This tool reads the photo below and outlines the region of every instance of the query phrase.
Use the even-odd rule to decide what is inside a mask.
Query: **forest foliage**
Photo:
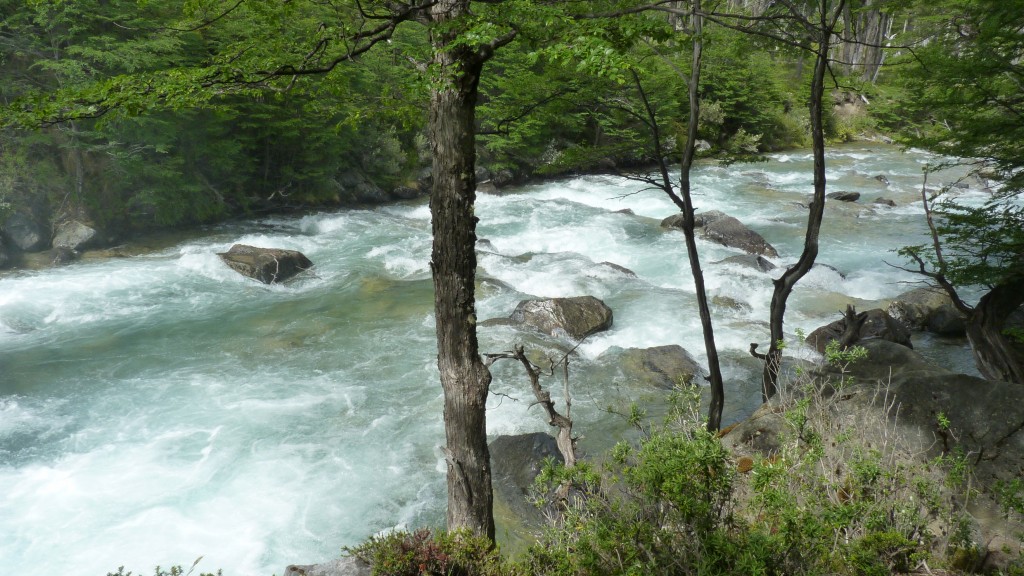
[[[206,222],[232,216],[316,205],[384,201],[399,186],[421,191],[429,150],[425,140],[426,98],[431,73],[423,65],[428,46],[423,28],[399,26],[388,41],[350,61],[332,64],[330,74],[269,77],[308,57],[307,49],[347,24],[356,25],[356,14],[322,14],[331,8],[312,3],[211,2],[112,0],[4,0],[0,5],[0,69],[4,127],[0,132],[2,193],[8,210],[35,210],[51,221],[84,216],[103,227],[126,230]],[[519,18],[519,41],[497,53],[484,74],[479,109],[480,163],[491,172],[505,171],[514,178],[641,165],[651,161],[645,130],[636,115],[639,104],[630,75],[637,72],[667,125],[678,133],[685,121],[689,43],[673,41],[675,23],[663,15],[641,15],[620,21],[572,19],[537,2],[482,7],[478,34],[501,18]],[[807,143],[805,72],[800,69],[797,52],[773,50],[752,36],[722,27],[708,27],[700,138],[710,145],[709,154],[757,154]]]

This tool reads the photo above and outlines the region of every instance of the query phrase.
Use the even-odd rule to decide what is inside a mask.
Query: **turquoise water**
[[[436,370],[429,266],[430,226],[426,204],[412,204],[230,224],[160,252],[0,276],[0,518],[0,568],[15,574],[102,575],[123,565],[139,573],[204,557],[198,568],[240,575],[281,573],[287,564],[323,561],[374,533],[397,526],[439,525],[444,519],[443,406]],[[664,197],[625,179],[590,176],[480,196],[477,209],[481,242],[478,318],[506,316],[522,298],[590,294],[605,300],[616,314],[614,327],[582,344],[573,372],[573,414],[586,446],[594,451],[620,437],[623,423],[604,408],[654,396],[652,391],[633,387],[614,367],[596,359],[609,348],[681,344],[702,360],[702,343],[681,233],[659,229],[660,219],[676,211]],[[835,318],[848,300],[872,306],[911,288],[916,278],[885,263],[901,263],[891,249],[926,239],[919,194],[925,154],[879,145],[834,148],[828,166],[830,189],[863,192],[859,204],[828,203],[819,260],[838,269],[818,268],[800,283],[790,302],[787,330],[809,330]],[[776,264],[793,263],[798,255],[811,185],[809,153],[775,154],[768,164],[699,167],[695,180],[700,209],[722,209],[759,231],[781,252]],[[741,418],[757,407],[759,368],[745,353],[750,342],[766,342],[771,275],[715,262],[739,252],[704,242],[700,253],[710,292],[739,304],[713,310],[727,380],[726,421]],[[315,273],[283,286],[265,286],[237,276],[214,255],[235,243],[299,249],[316,263]],[[491,435],[547,429],[537,408],[530,410],[524,380],[514,366],[497,364],[493,389],[520,401],[495,395],[488,408]],[[504,327],[481,328],[483,351],[504,351],[520,340],[540,351],[554,350],[554,343]],[[969,370],[969,353],[961,341],[921,341],[932,356]],[[869,204],[876,195],[896,200],[896,209]],[[635,278],[600,263],[611,262],[636,272]]]

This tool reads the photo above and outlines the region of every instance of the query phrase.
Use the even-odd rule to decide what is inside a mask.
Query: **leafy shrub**
[[[381,536],[375,536],[359,546],[345,551],[370,564],[374,575],[399,576],[443,575],[448,576],[498,576],[510,572],[488,539],[475,536],[463,531],[434,533],[427,529],[420,529],[413,532],[397,531]]]

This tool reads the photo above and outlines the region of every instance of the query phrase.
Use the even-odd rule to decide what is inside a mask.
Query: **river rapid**
[[[226,224],[165,249],[131,257],[88,260],[54,269],[0,275],[0,495],[0,567],[4,573],[100,576],[123,565],[139,574],[204,557],[197,569],[236,576],[281,574],[286,564],[324,561],[382,529],[443,525],[445,496],[442,399],[435,361],[428,207],[418,203]],[[480,195],[478,319],[507,316],[521,299],[592,294],[614,310],[614,327],[583,342],[573,361],[573,415],[585,449],[594,453],[622,436],[625,424],[606,408],[659,398],[658,392],[635,385],[599,356],[608,349],[678,344],[705,361],[693,287],[681,232],[660,229],[659,220],[678,211],[662,194],[622,178],[586,176]],[[915,277],[887,264],[903,264],[893,248],[927,242],[920,193],[923,166],[935,158],[878,143],[831,148],[827,166],[829,189],[862,192],[858,204],[828,201],[818,261],[824,263],[799,283],[789,305],[787,332],[809,331],[836,318],[848,301],[865,310],[914,287]],[[811,155],[800,151],[773,155],[768,163],[697,166],[694,183],[699,210],[721,209],[759,232],[779,251],[778,266],[794,263],[800,252],[811,180]],[[700,248],[726,380],[726,424],[750,414],[759,404],[759,366],[746,352],[750,342],[766,343],[772,274],[717,262],[739,251],[702,241]],[[284,285],[266,286],[235,274],[215,256],[235,243],[302,250],[316,265],[314,272]],[[510,363],[495,365],[488,421],[490,436],[547,430],[539,408],[531,408],[524,376]],[[972,373],[969,349],[963,340],[941,340],[915,334],[915,347],[944,365]],[[518,341],[551,352],[552,342],[497,325],[480,329],[482,351],[499,353]],[[870,203],[878,196],[893,199],[896,208]]]

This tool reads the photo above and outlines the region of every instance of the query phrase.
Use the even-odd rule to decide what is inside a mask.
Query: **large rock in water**
[[[745,226],[739,220],[720,211],[714,210],[695,215],[695,228],[699,230],[702,237],[725,246],[739,248],[750,254],[772,257],[778,257],[778,252],[761,235]],[[661,223],[661,227],[682,229],[683,214],[677,214],[664,219]]]
[[[930,287],[926,287],[909,291],[898,296],[887,307],[888,314],[901,322],[912,330],[926,330],[941,335],[958,336],[966,333],[966,318],[954,305],[948,294],[942,289]]]
[[[878,338],[899,344],[913,349],[910,330],[900,322],[881,309],[873,309],[866,312],[867,319],[861,328],[859,334],[860,340]],[[824,353],[826,347],[830,341],[840,339],[846,327],[846,319],[844,318],[814,330],[804,341],[820,353]]]
[[[675,385],[691,383],[706,373],[702,366],[680,345],[666,345],[642,349],[632,348],[623,350],[614,348],[602,354],[600,358],[612,357],[621,368],[627,379],[665,389],[672,389]]]
[[[227,252],[218,254],[227,265],[240,274],[268,284],[284,281],[313,266],[312,262],[302,253],[294,250],[263,248],[240,244],[235,244]]]
[[[512,323],[527,325],[552,336],[561,337],[567,336],[575,340],[581,340],[590,335],[610,328],[613,320],[612,310],[600,300],[592,296],[579,296],[581,297],[559,298],[543,300],[522,300],[510,316]]]

